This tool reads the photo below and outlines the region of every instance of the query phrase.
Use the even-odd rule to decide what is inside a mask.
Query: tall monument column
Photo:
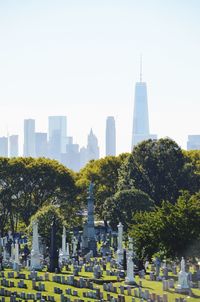
[[[39,250],[39,246],[38,223],[37,221],[33,221],[32,225],[33,229],[33,239],[32,243],[31,258],[31,268],[36,270],[40,270],[41,268],[40,258],[41,256]]]
[[[88,244],[88,249],[93,251],[93,255],[96,256],[97,252],[97,245],[95,237],[94,219],[94,198],[93,194],[94,184],[92,183],[91,182],[89,187],[88,194],[88,199],[87,197],[88,205],[88,217],[87,226]]]
[[[122,226],[121,221],[118,226],[118,242],[117,257],[117,261],[119,265],[122,262],[123,258],[123,224]]]

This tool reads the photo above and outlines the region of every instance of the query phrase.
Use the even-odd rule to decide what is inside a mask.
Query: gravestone
[[[175,289],[176,292],[181,293],[190,293],[190,290],[188,282],[188,273],[186,273],[185,268],[185,261],[183,257],[182,256],[181,265],[181,269],[178,275],[178,284],[176,288]]]

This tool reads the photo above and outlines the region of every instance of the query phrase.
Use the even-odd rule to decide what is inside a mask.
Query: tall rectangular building
[[[36,132],[35,135],[35,143],[36,157],[48,157],[48,148],[47,133]]]
[[[49,156],[50,158],[60,160],[61,154],[66,152],[66,147],[67,127],[67,120],[66,116],[50,116],[48,119],[48,126],[49,146]]]
[[[0,157],[8,157],[8,138],[6,137],[0,137]]]
[[[157,135],[151,134],[150,135],[149,126],[149,118],[148,107],[147,92],[147,88],[146,83],[142,81],[142,70],[140,70],[140,82],[137,82],[135,86],[134,110],[133,117],[132,139],[132,148],[142,141],[150,139],[157,139]]]
[[[77,172],[80,170],[80,160],[79,145],[73,143],[73,139],[72,137],[68,137],[68,143],[66,147],[66,153],[62,153],[61,156],[61,161],[64,165],[70,169]]]
[[[24,157],[35,157],[35,120],[31,119],[25,119],[24,122],[24,153],[23,151]]]
[[[19,136],[17,135],[13,135],[9,136],[9,156],[12,157],[18,157],[19,153],[19,141],[18,143]]]
[[[94,134],[92,130],[92,128],[88,136],[87,145],[87,161],[99,159],[99,153],[100,153],[99,151],[98,140],[96,136]]]
[[[116,135],[115,120],[113,116],[108,116],[106,122],[106,156],[115,156],[116,154]]]

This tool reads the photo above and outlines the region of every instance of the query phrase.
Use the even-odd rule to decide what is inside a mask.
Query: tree
[[[190,177],[188,180],[187,178],[188,184],[189,189],[190,187],[190,192],[194,193],[198,191],[200,187],[200,150],[191,150],[189,151],[183,151],[184,156],[186,161],[185,169],[187,170],[187,174],[191,176]]]
[[[42,158],[37,159],[29,158],[13,158],[11,159],[0,159],[0,209],[2,209],[1,215],[2,227],[2,232],[4,232],[6,219],[8,218],[10,223],[12,232],[14,232],[17,228],[18,221],[20,220],[28,226],[30,221],[31,216],[35,214],[44,204],[53,204],[61,206],[64,215],[68,216],[67,210],[70,212],[69,218],[75,217],[78,206],[76,199],[76,195],[77,191],[75,183],[75,174],[56,161]]]
[[[80,200],[83,205],[86,204],[87,190],[90,182],[92,181],[94,184],[95,211],[95,213],[102,219],[104,219],[103,212],[103,206],[106,199],[107,198],[115,194],[117,190],[118,172],[120,167],[122,163],[128,155],[126,154],[122,154],[116,157],[110,156],[97,160],[92,160],[78,173],[76,185],[78,186],[79,191],[79,195],[78,199]]]
[[[119,222],[121,222],[124,226],[125,231],[126,231],[128,227],[132,222],[133,214],[139,211],[140,212],[153,210],[154,204],[154,203],[147,194],[139,190],[135,189],[130,189],[132,190],[125,190],[117,192],[113,197],[111,197],[107,198],[105,203],[104,206],[104,214],[105,218],[109,221],[110,226],[115,229],[116,229]]]
[[[38,231],[43,241],[47,247],[50,247],[51,233],[51,228],[53,220],[55,219],[57,224],[58,233],[56,238],[58,247],[61,246],[61,240],[62,236],[63,226],[68,227],[68,226],[65,221],[64,217],[61,212],[59,207],[57,207],[53,205],[48,205],[50,206],[43,206],[36,214],[32,216],[31,221],[29,228],[29,231],[33,230],[32,229],[32,222],[36,220],[38,221]]]
[[[133,150],[131,154],[124,163],[120,169],[119,176],[118,189],[120,190],[136,188],[145,192],[154,200],[158,206],[162,200],[167,200],[173,203],[175,203],[180,194],[180,190],[189,189],[190,178],[191,174],[185,166],[186,164],[186,160],[180,147],[172,140],[166,137],[165,139],[144,141],[136,146]]]
[[[133,223],[130,229],[130,234],[134,237],[137,251],[139,257],[150,257],[155,253],[159,251],[163,252],[168,257],[180,257],[184,256],[186,257],[199,256],[200,248],[200,192],[192,195],[185,191],[182,194],[174,205],[169,202],[163,202],[161,207],[156,207],[155,211],[147,213],[136,213],[133,218]]]

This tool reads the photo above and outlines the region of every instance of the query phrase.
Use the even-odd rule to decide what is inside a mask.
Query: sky
[[[132,126],[135,82],[139,80],[140,53],[143,57],[143,80],[147,83],[150,127],[151,133],[156,134],[160,137],[172,137],[182,148],[186,148],[187,134],[200,134],[200,0],[55,0],[0,0],[0,136],[11,134],[19,134],[21,146],[23,141],[23,119],[33,117],[36,121],[36,131],[47,131],[49,115],[66,115],[68,120],[67,136],[74,136],[74,142],[82,146],[87,144],[87,136],[91,127],[98,138],[102,157],[105,153],[105,135],[106,117],[110,115],[114,116],[116,120],[117,142],[117,153],[130,151]]]

